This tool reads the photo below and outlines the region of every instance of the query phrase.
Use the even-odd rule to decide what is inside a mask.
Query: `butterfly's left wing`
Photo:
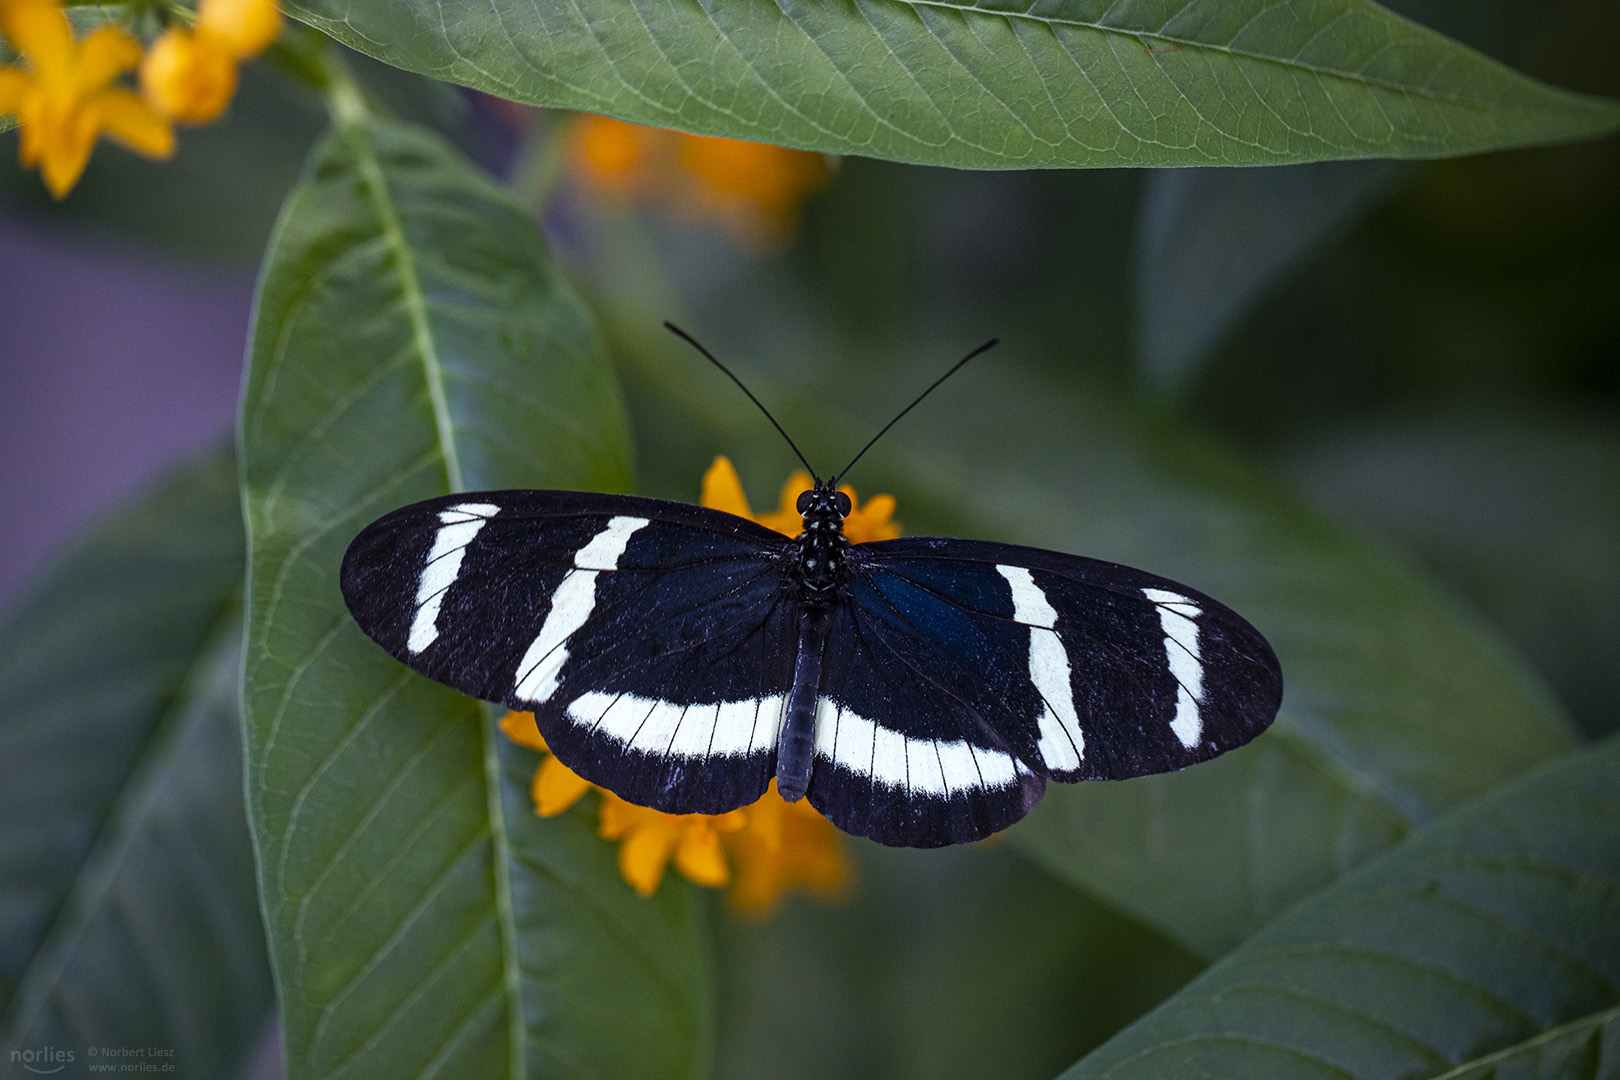
[[[856,545],[849,556],[849,586],[830,637],[817,722],[817,755],[808,797],[839,827],[889,844],[933,846],[980,838],[1021,818],[1039,798],[1046,778],[1064,781],[1125,778],[1186,768],[1251,740],[1272,722],[1281,700],[1281,673],[1269,644],[1251,625],[1223,605],[1180,584],[1128,567],[1049,551],[987,542],[918,537]]]
[[[674,813],[720,813],[757,800],[773,775],[782,702],[791,683],[796,627],[785,575],[792,567],[791,540],[748,521],[716,510],[661,500],[574,492],[515,490],[448,496],[407,506],[372,523],[352,542],[340,577],[346,603],[363,630],[395,657],[422,674],[477,697],[533,713],[552,753],[582,776],[634,802]]]

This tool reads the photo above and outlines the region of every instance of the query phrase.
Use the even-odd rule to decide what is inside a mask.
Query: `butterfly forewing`
[[[634,802],[678,813],[720,813],[759,798],[773,773],[781,703],[791,680],[795,618],[783,578],[791,568],[790,540],[745,520],[713,510],[656,500],[565,492],[505,491],[446,497],[408,506],[367,527],[350,547],[341,573],[345,599],[363,629],[396,657],[423,674],[478,697],[534,712],[542,734],[558,757],[586,778]]]

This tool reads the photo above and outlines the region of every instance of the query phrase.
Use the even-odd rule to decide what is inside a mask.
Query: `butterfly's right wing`
[[[633,802],[674,813],[721,813],[759,798],[773,774],[783,698],[791,682],[795,638],[791,593],[783,590],[790,540],[741,518],[696,506],[637,497],[542,491],[499,491],[443,497],[402,508],[367,527],[351,545],[340,574],[346,603],[366,633],[412,669],[471,695],[533,713],[551,751],[577,773]]]
[[[1043,782],[1126,778],[1186,768],[1247,742],[1272,723],[1282,696],[1281,673],[1272,650],[1258,631],[1230,609],[1195,590],[1144,571],[1063,553],[981,541],[918,537],[856,545],[849,554],[849,587],[831,635],[818,714],[816,760],[808,797],[841,828],[890,844],[929,846],[973,840],[1017,821],[1041,795]]]

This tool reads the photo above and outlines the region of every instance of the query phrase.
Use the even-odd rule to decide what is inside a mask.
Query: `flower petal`
[[[100,126],[108,135],[132,149],[149,157],[160,158],[169,156],[173,151],[175,143],[172,127],[168,119],[160,115],[134,92],[121,89],[110,89],[97,94],[88,107],[94,109]]]
[[[532,712],[509,711],[499,721],[499,728],[511,741],[537,751],[548,752],[549,748],[540,734]]]
[[[797,510],[797,499],[802,492],[812,489],[814,485],[809,473],[800,468],[792,473],[781,489],[778,510],[757,515],[755,519],[759,524],[790,537],[795,537],[802,531],[803,519]]]
[[[74,74],[76,83],[82,92],[87,94],[101,89],[123,73],[134,68],[141,59],[141,45],[128,33],[116,27],[104,26],[92,32],[81,43]]]
[[[852,543],[858,543],[897,538],[900,534],[900,527],[891,520],[897,503],[893,496],[885,494],[875,495],[863,505],[858,504],[853,488],[846,486],[842,488],[850,497],[852,502],[852,512],[845,520],[845,533]]]
[[[35,81],[29,73],[14,67],[0,68],[0,115],[10,114],[18,112],[25,96],[34,87]]]
[[[717,888],[726,885],[730,878],[728,866],[719,835],[712,822],[699,819],[690,819],[681,831],[679,844],[675,853],[676,866],[685,877],[700,885]]]
[[[551,817],[563,813],[581,798],[592,786],[589,782],[580,777],[555,757],[548,757],[542,763],[536,773],[531,792],[536,808],[536,813],[542,817]]]
[[[197,9],[197,24],[200,29],[227,46],[236,57],[245,58],[257,55],[272,43],[280,30],[281,17],[273,0],[202,0]]]
[[[76,57],[70,25],[66,17],[55,5],[47,0],[0,0],[0,30],[11,45],[30,60],[35,71],[47,80],[70,79]]]
[[[704,473],[701,484],[700,503],[706,507],[723,511],[752,520],[753,516],[733,463],[726,456],[717,456],[712,464]]]
[[[635,829],[621,843],[619,857],[621,875],[642,897],[649,897],[655,892],[661,880],[675,842],[675,830],[653,821]]]
[[[144,96],[160,113],[184,124],[203,124],[217,119],[230,103],[237,86],[237,61],[226,44],[212,36],[172,27],[151,45],[140,65],[140,82]]]
[[[94,117],[81,111],[57,118],[58,122],[50,125],[36,125],[30,133],[39,136],[36,144],[42,179],[53,197],[59,200],[65,197],[83,173],[93,148],[97,127]]]

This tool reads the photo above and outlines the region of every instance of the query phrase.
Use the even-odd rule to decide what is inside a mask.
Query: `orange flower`
[[[141,65],[141,83],[146,96],[159,110],[179,123],[194,124],[208,123],[222,114],[233,96],[237,85],[237,64],[267,49],[279,30],[280,16],[273,0],[201,0],[194,28],[171,27],[154,42]]]
[[[574,181],[589,192],[613,200],[659,201],[683,216],[717,220],[745,245],[755,248],[775,247],[792,235],[804,199],[830,182],[832,166],[824,155],[753,142],[699,136],[584,114],[575,119],[566,138],[566,155]]]
[[[802,888],[826,899],[837,899],[847,894],[854,874],[836,827],[804,800],[788,803],[778,794],[774,778],[765,796],[747,809],[744,827],[724,837],[737,870],[728,896],[735,909],[750,915],[762,915],[776,908],[787,889]]]
[[[728,884],[730,874],[720,835],[744,828],[744,811],[738,809],[722,815],[673,815],[632,804],[604,790],[598,834],[607,839],[621,841],[619,860],[621,876],[642,896],[649,896],[655,891],[671,858],[683,875],[698,884],[718,888]]]
[[[571,125],[567,134],[567,159],[576,181],[595,194],[615,199],[625,199],[641,194],[650,188],[662,144],[670,132],[627,123],[592,114],[582,114]]]
[[[825,156],[768,144],[684,134],[680,146],[684,196],[680,205],[698,215],[717,218],[745,243],[758,249],[779,246],[796,228],[800,207],[808,195],[826,186],[832,175]]]
[[[798,495],[813,488],[811,477],[803,470],[796,470],[782,486],[778,510],[755,514],[750,508],[734,467],[727,457],[718,456],[703,477],[700,501],[702,505],[744,517],[788,536],[797,536],[802,530],[802,516],[796,510]],[[897,504],[893,496],[885,494],[875,495],[862,506],[854,488],[846,484],[838,488],[850,498],[852,509],[844,522],[844,534],[854,543],[897,538],[901,527],[891,519]]]
[[[15,113],[21,126],[20,159],[25,167],[39,166],[44,183],[55,198],[63,198],[82,175],[98,135],[104,134],[149,157],[166,157],[173,151],[174,139],[169,123],[130,90],[113,84],[119,76],[137,66],[141,46],[124,30],[103,26],[76,43],[68,19],[52,0],[0,0],[0,31],[28,63],[0,70],[0,114]]]

